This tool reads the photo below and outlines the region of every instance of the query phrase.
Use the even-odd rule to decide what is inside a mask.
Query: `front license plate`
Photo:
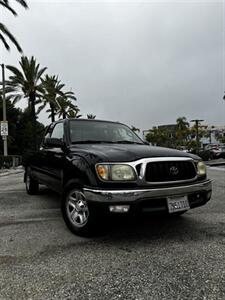
[[[186,210],[190,209],[189,201],[188,200],[187,196],[184,196],[180,197],[173,197],[167,198],[167,202],[168,208],[169,213],[172,213]]]

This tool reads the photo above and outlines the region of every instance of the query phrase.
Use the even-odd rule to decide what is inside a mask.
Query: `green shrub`
[[[198,152],[197,155],[201,157],[203,161],[207,161],[213,159],[212,153],[208,150],[202,150]]]

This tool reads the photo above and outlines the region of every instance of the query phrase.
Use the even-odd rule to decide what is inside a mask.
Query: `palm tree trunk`
[[[54,122],[55,122],[55,114],[54,105],[50,103],[51,115],[51,121]]]
[[[37,131],[36,120],[35,105],[35,101],[36,97],[35,92],[31,92],[33,93],[30,93],[29,99],[31,110],[32,125],[33,129],[33,150],[36,151],[37,149]]]
[[[66,119],[66,113],[63,109],[63,119]]]

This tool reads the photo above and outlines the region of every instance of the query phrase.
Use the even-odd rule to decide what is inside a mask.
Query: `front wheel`
[[[61,208],[63,217],[66,224],[69,229],[74,233],[81,236],[89,236],[91,233],[91,229],[93,229],[94,218],[93,213],[90,209],[83,193],[82,190],[74,188],[70,188],[65,194],[62,200],[62,204]]]

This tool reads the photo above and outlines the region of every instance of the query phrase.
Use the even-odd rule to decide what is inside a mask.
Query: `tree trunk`
[[[36,119],[35,106],[35,102],[36,96],[35,92],[31,92],[33,93],[30,93],[29,99],[31,110],[32,125],[33,129],[33,150],[36,151],[37,151],[37,132],[36,127],[37,129],[36,123]]]
[[[63,119],[66,119],[66,113],[67,112],[63,111]]]
[[[55,122],[55,114],[54,105],[50,103],[51,115],[51,121],[54,122]]]

